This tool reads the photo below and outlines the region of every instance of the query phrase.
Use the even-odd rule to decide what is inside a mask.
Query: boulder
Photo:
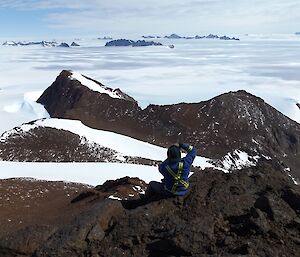
[[[0,256],[3,257],[27,256],[31,256],[31,255],[39,246],[44,244],[50,237],[54,233],[56,229],[55,227],[37,225],[33,225],[17,231],[8,235],[8,236],[0,238]]]
[[[80,256],[89,249],[93,248],[95,245],[99,245],[105,236],[105,233],[115,226],[116,218],[123,213],[123,207],[119,201],[106,200],[97,204],[92,208],[80,214],[79,216],[75,217],[73,221],[56,231],[45,244],[40,245],[39,249],[36,250],[35,255],[37,257],[41,257],[48,256],[51,252],[51,256],[63,257],[66,256]]]

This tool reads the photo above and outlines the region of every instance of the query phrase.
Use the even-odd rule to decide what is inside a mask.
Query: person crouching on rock
[[[144,197],[147,199],[156,196],[165,197],[178,196],[182,196],[186,193],[189,186],[188,178],[190,171],[191,166],[196,156],[197,151],[192,145],[179,143],[178,145],[173,145],[168,148],[167,155],[167,159],[159,165],[159,172],[164,176],[162,182],[152,181],[149,184]],[[185,150],[187,153],[185,157],[181,159],[181,149]]]

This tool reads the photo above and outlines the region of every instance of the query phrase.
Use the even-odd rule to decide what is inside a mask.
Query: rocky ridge
[[[28,42],[20,42],[10,41],[6,41],[1,45],[6,46],[32,46],[37,45],[45,47],[70,47],[70,45],[68,44],[64,42],[60,43],[60,44],[55,41],[46,41]],[[72,46],[80,46],[76,43],[74,41],[71,45]]]
[[[266,103],[261,99],[244,91],[230,92],[202,102],[189,104],[183,103],[162,106],[156,105],[149,105],[146,109],[141,109],[135,100],[120,91],[121,99],[111,97],[107,94],[100,94],[83,86],[77,79],[69,79],[73,72],[63,71],[56,80],[43,94],[37,101],[44,105],[51,117],[80,120],[89,127],[111,131],[154,144],[166,147],[179,140],[192,143],[199,149],[199,153],[211,159],[219,159],[221,163],[237,155],[238,151],[246,152],[249,156],[275,160],[279,163],[293,175],[299,179],[300,175],[299,171],[300,161],[299,155],[300,149],[300,126],[297,122],[293,121]],[[96,82],[101,86],[103,84]]]
[[[105,147],[93,141],[88,140],[87,138],[63,129],[59,129],[45,126],[40,126],[34,121],[4,133],[0,138],[0,160],[10,161],[43,162],[108,162],[112,163],[116,162],[121,163],[127,163],[149,165],[156,165],[158,161],[139,157],[127,156],[107,147]]]
[[[225,35],[223,36],[219,36],[214,34],[210,34],[206,36],[201,36],[197,35],[193,37],[189,36],[180,36],[174,33],[169,36],[165,36],[164,38],[171,39],[214,39],[227,40],[231,40],[238,41],[241,39],[234,37],[232,37],[232,38]]]
[[[113,40],[106,43],[105,45],[106,47],[119,46],[130,46],[134,47],[151,46],[162,46],[162,44],[161,43],[152,41],[138,40],[137,41],[125,39],[116,39],[118,40]]]

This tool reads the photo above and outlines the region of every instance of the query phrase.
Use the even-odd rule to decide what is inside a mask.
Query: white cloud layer
[[[3,0],[0,3],[0,8],[10,8],[22,10],[47,10],[45,20],[50,27],[79,29],[84,28],[89,31],[111,31],[117,33],[124,32],[135,33],[133,32],[165,33],[173,31],[181,33],[191,33],[212,31],[221,32],[262,33],[269,32],[293,32],[300,29],[300,1],[296,0],[232,0],[228,1],[218,0],[163,0],[142,1],[136,0],[89,0],[83,1],[75,0],[71,1],[63,0],[45,0],[41,1],[37,0],[17,0],[13,1]]]

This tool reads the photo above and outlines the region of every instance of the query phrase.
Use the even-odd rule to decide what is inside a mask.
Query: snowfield
[[[157,167],[131,164],[109,163],[35,163],[21,162],[23,163],[15,162],[0,162],[0,179],[13,178],[32,178],[41,180],[73,182],[82,183],[94,186],[101,184],[108,180],[112,180],[127,176],[133,177],[137,177],[149,183],[152,180],[160,181],[162,177],[158,171]]]

